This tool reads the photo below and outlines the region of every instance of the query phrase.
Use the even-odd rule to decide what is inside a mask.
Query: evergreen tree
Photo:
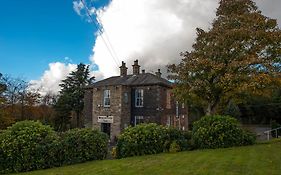
[[[89,66],[83,65],[85,64],[80,63],[77,67],[77,69],[69,74],[66,79],[62,81],[60,85],[62,89],[61,90],[59,94],[59,98],[54,106],[56,112],[55,123],[55,128],[60,131],[64,131],[64,130],[68,129],[67,125],[71,123],[70,122],[72,112],[74,112],[76,117],[76,127],[82,127],[81,120],[82,111],[84,106],[84,102],[83,102],[85,90],[84,87],[90,83],[89,72]]]
[[[243,93],[256,94],[261,95],[270,94],[270,89],[280,84],[281,38],[281,32],[277,25],[277,20],[269,18],[261,14],[254,2],[250,0],[220,0],[219,7],[216,13],[216,17],[209,32],[201,29],[197,28],[197,39],[193,46],[192,52],[187,51],[181,54],[183,58],[179,65],[169,65],[170,77],[178,84],[174,92],[179,99],[199,104],[203,106],[207,115],[220,112],[220,106],[225,106],[234,99],[239,99],[243,98]]]

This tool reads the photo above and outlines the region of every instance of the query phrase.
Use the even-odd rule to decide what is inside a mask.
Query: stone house
[[[127,68],[125,63],[123,61],[120,70],[120,76],[114,76],[94,83],[88,86],[85,94],[84,119],[85,126],[88,127],[101,130],[109,135],[111,140],[114,141],[121,131],[130,125],[134,126],[140,123],[155,123],[167,126],[171,126],[186,130],[188,129],[188,122],[187,109],[185,105],[177,103],[172,96],[172,92],[173,84],[167,80],[161,77],[160,69],[154,74],[145,72],[143,69],[140,74],[140,65],[138,65],[138,60],[136,60],[132,66],[133,68],[133,74],[129,75],[127,73]]]

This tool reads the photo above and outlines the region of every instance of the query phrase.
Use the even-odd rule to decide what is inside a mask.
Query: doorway
[[[107,134],[109,137],[110,139],[111,125],[110,123],[101,123],[101,131]]]

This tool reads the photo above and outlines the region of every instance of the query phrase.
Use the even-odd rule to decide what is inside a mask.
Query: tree
[[[254,2],[250,0],[220,0],[219,6],[216,13],[216,18],[212,24],[211,30],[207,31],[197,28],[197,37],[192,50],[180,54],[183,58],[179,65],[167,65],[170,73],[169,78],[175,81],[177,85],[174,92],[178,99],[184,100],[204,106],[207,115],[218,113],[221,105],[225,105],[233,99],[242,99],[244,93],[264,95],[265,94],[270,94],[272,88],[280,84],[281,56],[281,32],[275,19],[271,19],[261,14]]]
[[[5,86],[5,91],[3,92],[3,96],[5,99],[5,105],[8,113],[11,118],[19,119],[23,119],[23,117],[22,108],[21,109],[16,106],[19,105],[22,107],[25,93],[27,92],[28,84],[27,82],[20,78],[16,78],[9,76],[6,75],[1,77],[1,84],[4,84]]]
[[[90,83],[89,72],[89,66],[83,65],[85,64],[80,63],[77,67],[76,71],[71,72],[67,77],[60,85],[62,89],[61,89],[57,103],[54,105],[57,115],[55,120],[56,122],[57,129],[62,131],[67,129],[67,124],[71,123],[70,122],[70,118],[71,112],[74,112],[76,117],[76,125],[77,127],[81,127],[81,119],[82,111],[84,106],[84,102],[83,102],[85,90],[84,87]]]

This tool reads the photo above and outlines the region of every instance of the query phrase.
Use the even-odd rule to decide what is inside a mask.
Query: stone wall
[[[127,86],[122,86],[121,93],[121,124],[121,131],[130,125],[131,117],[131,88]]]
[[[111,123],[110,140],[115,140],[115,137],[120,134],[121,130],[121,97],[122,87],[120,86],[107,86],[109,87],[104,87],[94,88],[93,97],[93,122],[93,128],[96,129],[100,130],[101,128],[101,123],[98,123],[98,116],[113,116],[113,123]],[[110,90],[110,107],[104,107],[103,104],[103,98],[104,90]]]
[[[113,122],[111,125],[110,138],[113,142],[114,138],[119,135],[122,130],[130,125],[134,125],[135,116],[143,116],[144,122],[149,123],[155,123],[165,125],[166,127],[168,118],[170,118],[170,126],[172,126],[186,130],[188,127],[188,122],[187,111],[186,106],[184,109],[180,103],[179,105],[179,118],[176,117],[176,101],[172,97],[170,98],[171,102],[170,108],[167,108],[167,92],[172,90],[169,88],[158,85],[132,87],[128,86],[123,86],[119,86],[95,87],[92,92],[92,124],[93,128],[100,130],[101,128],[101,123],[98,122],[98,116],[114,116]],[[143,89],[144,92],[143,107],[135,107],[135,89]],[[103,107],[103,98],[104,90],[110,90],[110,107]],[[88,105],[86,105],[87,110],[88,112]]]

